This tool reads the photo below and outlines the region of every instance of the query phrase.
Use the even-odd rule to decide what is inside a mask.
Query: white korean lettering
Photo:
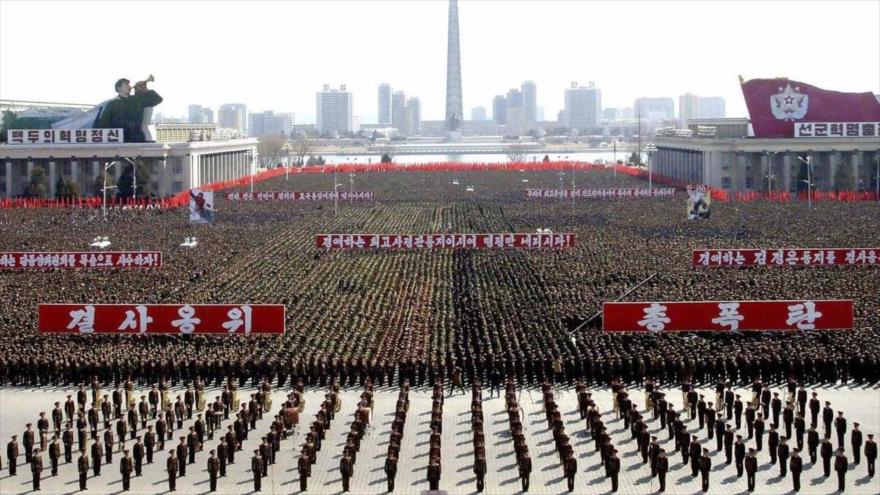
[[[822,312],[815,311],[815,303],[812,301],[806,301],[801,304],[796,304],[788,306],[788,318],[785,323],[790,326],[796,324],[797,328],[801,330],[811,330],[815,329],[815,320],[823,316]]]
[[[196,325],[201,324],[201,319],[195,317],[195,308],[189,305],[185,305],[178,310],[178,313],[181,319],[171,321],[172,326],[179,329],[181,333],[190,334],[194,332]]]
[[[94,333],[95,311],[95,307],[92,305],[87,305],[81,310],[70,311],[69,315],[71,318],[71,322],[67,325],[67,329],[72,329],[77,326],[81,333]]]
[[[120,331],[137,329],[139,333],[143,334],[147,332],[147,328],[148,324],[154,322],[153,318],[147,315],[147,307],[144,305],[139,305],[135,307],[135,311],[128,310],[125,312],[126,318],[118,328]]]
[[[659,332],[665,329],[665,325],[671,322],[671,319],[667,317],[666,313],[667,307],[657,303],[653,303],[644,309],[644,319],[637,321],[638,325],[644,327],[653,332]]]
[[[230,333],[235,333],[240,327],[244,326],[244,334],[250,334],[252,329],[252,308],[248,305],[242,305],[239,309],[239,307],[232,308],[227,314],[227,317],[231,319],[221,325]]]
[[[744,318],[744,316],[737,312],[740,305],[737,301],[732,303],[719,303],[718,306],[720,312],[718,317],[711,319],[712,323],[722,326],[729,326],[731,331],[735,331],[738,330],[739,324]]]

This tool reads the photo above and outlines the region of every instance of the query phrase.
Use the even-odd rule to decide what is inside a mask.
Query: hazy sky
[[[315,94],[325,84],[346,84],[354,95],[354,112],[365,124],[377,120],[377,86],[382,81],[421,99],[423,120],[444,118],[448,2],[444,0],[212,2],[151,1],[61,2],[0,0],[0,98],[95,103],[114,96],[113,83],[119,76],[139,81],[151,73],[157,78],[153,86],[166,100],[156,109],[166,115],[185,115],[188,104],[196,103],[216,108],[222,103],[243,102],[252,110],[295,111],[297,123],[314,122]],[[880,1],[830,1],[644,2],[638,1],[459,1],[464,108],[467,119],[473,106],[484,106],[491,116],[491,98],[533,79],[547,120],[554,120],[563,103],[563,90],[573,82],[595,81],[602,90],[603,107],[630,107],[636,96],[670,96],[677,102],[683,92],[726,97],[728,117],[747,115],[736,75],[752,78],[785,76],[831,90],[880,92]]]

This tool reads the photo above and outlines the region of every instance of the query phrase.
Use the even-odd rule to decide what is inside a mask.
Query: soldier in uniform
[[[387,485],[387,490],[389,493],[394,491],[394,483],[397,471],[397,457],[391,453],[386,457],[384,469],[386,475]]]
[[[106,464],[112,464],[112,457],[113,449],[115,441],[112,429],[106,429],[104,435],[103,442],[104,440],[104,449],[106,457]]]
[[[666,482],[666,477],[669,467],[669,461],[665,454],[665,450],[660,447],[655,466],[656,470],[660,487],[658,492],[665,492]]]
[[[220,462],[216,455],[215,451],[211,449],[210,454],[207,465],[210,481],[210,491],[212,492],[216,491],[219,469],[220,471]]]
[[[180,464],[175,454],[175,450],[171,449],[169,452],[169,457],[166,463],[166,469],[168,474],[169,490],[172,492],[176,490],[176,480],[178,471]]]
[[[264,462],[260,454],[260,449],[254,450],[254,455],[251,460],[251,467],[253,476],[254,490],[257,491],[261,491],[261,481],[263,474]]]
[[[787,444],[787,438],[784,437],[780,439],[780,443],[778,447],[778,455],[780,467],[780,477],[785,477],[787,474],[788,463],[790,454],[789,446]]]
[[[799,454],[799,449],[794,449],[790,461],[790,467],[792,475],[793,480],[793,490],[797,493],[800,489],[800,477],[803,470],[803,461]]]
[[[199,446],[196,433],[193,426],[189,426],[189,432],[186,438],[187,445],[188,461],[189,464],[195,464],[195,455],[197,451]]]
[[[831,443],[829,438],[824,438],[820,448],[820,454],[822,458],[823,462],[823,473],[826,478],[830,476],[831,464],[831,460],[833,453],[833,447]]]
[[[136,477],[140,477],[142,473],[143,460],[145,455],[145,448],[142,442],[142,437],[138,436],[136,439],[136,443],[133,447],[133,452],[134,470]]]
[[[123,491],[128,491],[130,488],[130,481],[131,475],[133,471],[133,459],[129,455],[129,451],[124,449],[124,456],[120,462],[120,472],[122,476]]]
[[[485,454],[482,453],[476,456],[474,465],[473,469],[476,476],[477,491],[482,492],[484,488],[484,479],[486,474],[487,468]]]
[[[617,450],[612,448],[607,463],[607,467],[608,475],[610,476],[612,485],[612,492],[617,492],[618,488],[620,467],[620,460],[617,456]],[[573,491],[573,483],[574,475],[572,475],[569,484],[569,491]],[[661,483],[665,484],[665,479]],[[576,471],[576,464],[575,469]]]
[[[845,478],[849,466],[848,461],[843,449],[838,449],[834,465],[838,480],[838,489],[842,494],[845,490]]]
[[[176,447],[176,452],[178,464],[178,470],[180,477],[185,477],[186,471],[187,457],[188,451],[186,443],[186,437],[182,436],[179,437],[180,443]]]
[[[708,449],[703,449],[702,455],[699,459],[699,469],[701,474],[702,480],[702,491],[706,493],[709,489],[709,475],[711,468],[711,460]]]
[[[436,457],[432,457],[429,462],[427,473],[430,489],[435,491],[439,489],[439,485],[441,474],[440,460]]]
[[[864,450],[867,466],[868,477],[873,477],[875,474],[875,463],[877,458],[878,452],[877,443],[873,440],[874,434],[867,434],[868,439],[865,443],[865,448]]]
[[[745,443],[743,440],[742,435],[736,435],[736,441],[734,447],[734,452],[735,464],[737,472],[737,476],[739,477],[743,476],[744,462],[746,454],[746,448]]]
[[[353,477],[353,460],[349,454],[345,454],[340,460],[340,472],[342,480],[343,492],[349,492],[349,482],[352,475]]]
[[[100,470],[102,462],[102,458],[104,454],[102,444],[101,442],[94,442],[91,447],[92,466],[94,475],[96,477],[100,475]]]
[[[34,446],[35,442],[34,438],[34,433],[31,428],[32,428],[32,424],[27,422],[26,426],[26,430],[23,435],[23,443],[25,454],[25,462],[30,465],[32,458],[32,453]]]
[[[834,425],[837,436],[838,442],[838,449],[844,449],[844,440],[845,434],[847,430],[847,420],[843,416],[843,411],[838,411],[838,417],[834,421]]]
[[[86,454],[86,449],[81,449],[81,455],[78,460],[79,486],[81,491],[87,490],[87,481],[89,466],[89,462],[88,457]]]
[[[33,478],[33,491],[41,491],[40,487],[41,475],[43,468],[43,462],[40,449],[36,449],[32,452],[31,465],[31,470]]]
[[[228,447],[226,442],[225,437],[221,436],[219,444],[216,450],[216,452],[218,459],[218,468],[220,477],[226,477],[226,466],[228,458]]]
[[[564,468],[564,473],[567,480],[569,492],[573,491],[575,482],[575,476],[577,472],[577,464],[576,460],[570,450],[565,458],[563,466]]]
[[[518,459],[518,468],[523,492],[528,492],[530,481],[530,475],[532,468],[531,459],[524,444],[524,448]]]
[[[851,442],[853,455],[854,465],[859,465],[861,458],[861,449],[863,441],[862,433],[859,429],[859,423],[855,422],[853,424],[853,429],[851,432]]]
[[[771,462],[771,464],[776,464],[778,451],[779,441],[779,435],[776,430],[776,426],[771,424],[771,428],[768,434],[768,445]]]
[[[305,492],[307,489],[307,483],[308,479],[311,474],[311,461],[307,451],[302,451],[300,456],[298,459],[298,467],[300,487],[300,492]],[[393,491],[393,477],[389,477],[389,492]],[[388,462],[386,459],[386,476],[388,472]]]
[[[65,425],[65,430],[62,434],[62,442],[64,446],[64,451],[65,463],[72,463],[73,436],[73,432],[70,424]]]
[[[51,467],[52,475],[53,477],[57,475],[59,460],[61,456],[61,451],[57,436],[55,436],[49,446],[49,455]]]
[[[751,448],[750,447],[748,455],[745,460],[745,469],[747,476],[747,481],[748,491],[750,492],[754,491],[755,487],[755,478],[758,467],[758,464],[755,449]]]
[[[148,430],[144,437],[144,445],[146,453],[147,464],[151,464],[153,461],[153,454],[154,448],[156,444],[156,440],[157,434],[153,432],[153,427],[148,425]],[[160,448],[161,451],[165,449]]]

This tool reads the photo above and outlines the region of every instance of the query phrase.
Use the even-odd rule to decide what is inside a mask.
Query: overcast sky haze
[[[354,112],[365,124],[377,121],[377,85],[384,82],[421,99],[423,121],[444,118],[448,2],[444,0],[212,2],[153,1],[64,2],[1,0],[0,5],[0,98],[93,104],[114,96],[113,83],[119,76],[139,81],[151,73],[157,78],[153,86],[166,100],[155,111],[182,117],[190,103],[216,108],[223,103],[244,102],[250,111],[295,111],[297,123],[314,122],[315,94],[326,83],[336,87],[343,83],[354,93]],[[638,96],[669,96],[676,101],[683,92],[726,98],[728,117],[747,115],[736,75],[747,79],[784,76],[832,90],[880,92],[880,1],[686,2],[513,1],[459,0],[465,118],[473,106],[484,106],[491,117],[491,99],[526,80],[535,80],[546,120],[554,120],[563,103],[563,92],[574,80],[584,85],[593,80],[602,89],[603,107],[626,107]]]

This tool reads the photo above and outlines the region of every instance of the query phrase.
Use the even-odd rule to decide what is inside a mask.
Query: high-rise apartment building
[[[406,113],[406,94],[402,91],[396,91],[392,93],[391,104],[391,126],[397,128],[400,133],[405,135],[408,134],[408,125]]]
[[[574,81],[571,88],[565,90],[565,105],[564,109],[566,120],[566,127],[573,130],[584,131],[588,131],[600,125],[602,116],[601,97],[601,90],[596,86],[594,82],[590,82],[586,87],[579,86]]]
[[[418,135],[420,130],[420,125],[421,107],[419,98],[415,97],[411,97],[407,100],[406,107],[406,111],[409,127],[409,135]]]
[[[478,106],[472,108],[471,112],[471,116],[470,121],[483,121],[487,120],[487,116],[485,107]]]
[[[316,93],[316,127],[318,132],[322,134],[343,134],[351,132],[353,127],[352,108],[353,103],[352,98],[352,93],[343,85],[338,89],[330,89],[329,85],[324,85],[323,90]]]
[[[725,101],[723,97],[700,97],[698,104],[698,115],[700,119],[717,118],[725,118],[726,114]]]
[[[508,105],[507,98],[503,95],[496,95],[493,100],[493,119],[497,125],[505,125],[507,121],[507,109]]]
[[[392,116],[392,89],[389,83],[383,83],[379,85],[378,92],[378,123],[390,125]]]
[[[218,127],[225,128],[235,129],[243,136],[247,135],[247,106],[243,104],[227,104],[221,105],[218,114]]]
[[[537,116],[537,103],[536,86],[533,81],[524,81],[521,86],[521,90],[523,102],[524,116],[527,123],[533,123],[538,121]]]
[[[650,121],[663,121],[674,120],[674,103],[672,98],[662,97],[639,97],[634,102],[634,106],[635,118],[639,118]]]
[[[684,129],[687,128],[687,121],[691,119],[695,119],[700,117],[699,112],[699,102],[700,98],[696,95],[691,93],[686,93],[679,97],[679,127]]]

